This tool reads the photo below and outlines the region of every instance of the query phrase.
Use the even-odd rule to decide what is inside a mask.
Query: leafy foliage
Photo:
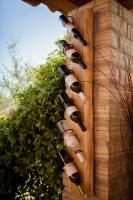
[[[22,91],[28,84],[34,80],[33,77],[34,77],[32,73],[33,69],[33,66],[29,66],[31,65],[27,63],[23,63],[23,61],[19,54],[18,43],[18,41],[11,41],[8,45],[8,49],[9,53],[12,63],[12,67],[4,67],[2,79],[2,81],[1,85],[8,91],[5,93],[9,95],[7,96],[13,97],[18,91]]]
[[[63,86],[62,80],[58,72],[58,67],[60,64],[65,62],[65,57],[57,50],[50,54],[45,64],[42,65],[34,71],[35,81],[22,92],[17,93],[16,98],[17,108],[8,115],[6,119],[1,118],[0,123],[0,199],[33,199],[33,197],[36,199],[53,200],[57,200],[61,199],[62,184],[60,170],[61,172],[61,164],[58,158],[58,152],[62,147],[62,140],[57,130],[55,125],[58,120],[62,118],[63,111],[58,99],[57,94],[64,89]]]
[[[15,107],[14,98],[16,94],[20,91],[24,90],[29,84],[33,82],[34,78],[34,74],[33,73],[34,67],[27,63],[23,63],[23,61],[19,54],[18,43],[18,41],[11,41],[10,43],[9,41],[8,48],[9,54],[12,64],[12,66],[6,67],[2,67],[0,79],[0,114],[6,115],[7,114],[8,114],[11,108]]]

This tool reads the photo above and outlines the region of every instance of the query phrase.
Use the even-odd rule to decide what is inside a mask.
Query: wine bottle
[[[64,142],[65,146],[69,149],[73,151],[77,156],[80,161],[83,162],[84,162],[84,156],[82,151],[81,151],[79,142],[73,130],[68,128],[67,123],[68,122],[64,119],[65,120],[60,120],[57,124],[57,126],[60,132],[61,133],[63,134]]]
[[[76,184],[81,194],[85,194],[84,193],[80,185],[81,183],[79,171],[77,169],[72,159],[67,153],[65,149],[62,149],[59,153],[59,155],[64,165],[64,167],[63,168],[66,174],[72,182]]]
[[[62,14],[59,18],[59,19],[64,27],[71,33],[72,33],[73,37],[77,39],[85,46],[87,45],[87,43],[84,39],[81,34],[77,29],[68,19],[68,18],[63,15]]]
[[[84,94],[81,90],[81,86],[79,82],[74,75],[73,71],[69,70],[66,65],[60,65],[59,67],[59,71],[61,74],[61,75],[64,79],[67,86],[74,92],[78,93],[80,97],[82,100],[86,100],[86,96]]]
[[[66,43],[68,42],[64,40],[60,40],[58,43],[58,45],[62,52],[73,62],[78,64],[84,69],[88,66],[82,61],[79,53],[77,52],[72,44]]]
[[[78,110],[71,99],[64,93],[61,93],[58,95],[64,107],[66,112],[70,118],[70,119],[78,124],[82,131],[86,131],[86,129],[81,120],[80,112]]]

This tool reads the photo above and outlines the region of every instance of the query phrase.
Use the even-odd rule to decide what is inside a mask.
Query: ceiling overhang
[[[92,0],[21,0],[23,1],[30,4],[30,5],[35,6],[40,5],[38,4],[42,3],[48,6],[48,7],[52,12],[59,11],[63,13],[66,13],[76,8],[85,4],[86,3],[90,2]],[[133,9],[133,0],[116,0],[120,3],[125,7],[128,9]]]

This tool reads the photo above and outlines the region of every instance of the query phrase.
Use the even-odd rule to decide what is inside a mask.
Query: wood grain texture
[[[33,6],[36,6],[40,4],[41,2],[41,0],[21,0]]]
[[[53,1],[47,0],[43,0],[42,2],[46,4],[46,6],[47,4],[49,8],[55,7],[57,11],[58,10],[66,13],[67,12],[68,12],[73,9],[77,8],[78,6],[70,1],[66,0],[60,0],[62,1],[58,0],[53,0],[55,1],[51,0]]]
[[[82,45],[79,41],[75,39],[69,34],[68,33],[69,42],[73,43],[73,44],[78,51],[82,57],[83,61],[87,64],[87,69],[83,69],[77,64],[71,63],[73,62],[68,62],[68,68],[72,69],[73,70],[75,75],[81,83],[82,89],[88,99],[84,102],[82,101],[78,95],[67,88],[66,91],[70,98],[74,99],[74,103],[78,108],[81,114],[82,120],[87,130],[86,132],[82,132],[78,126],[78,125],[71,121],[65,113],[65,116],[68,121],[70,127],[74,129],[80,142],[81,148],[83,150],[85,157],[85,161],[84,163],[80,163],[76,157],[75,155],[71,154],[73,157],[78,169],[79,169],[81,175],[82,185],[83,188],[86,194],[82,196],[80,194],[77,189],[75,185],[68,180],[68,183],[66,180],[65,194],[68,193],[68,196],[71,196],[70,200],[71,199],[87,199],[91,197],[93,193],[93,115],[92,96],[92,92],[93,64],[93,17],[92,12],[90,9],[87,8],[80,10],[75,13],[70,13],[68,14],[74,17],[76,27],[78,28],[88,43],[88,46],[84,47]]]
[[[74,6],[78,7],[81,6],[85,5],[87,3],[91,2],[92,0],[65,0],[60,1],[56,0],[55,1],[51,0],[23,0],[28,3],[29,3],[34,6],[39,5],[37,4],[43,3],[47,5],[50,9],[50,10],[55,11],[63,11],[61,12],[71,11],[75,8]],[[130,0],[116,0],[125,7],[131,10],[133,9],[133,2]],[[62,5],[63,2],[63,7]],[[54,10],[53,8],[54,6]]]
[[[124,56],[123,49],[125,49],[126,57],[133,64],[133,49],[132,45],[133,31],[133,14],[115,1],[116,0],[95,0],[88,5],[88,3],[82,7],[72,11],[71,14],[78,20],[74,21],[86,38],[89,38],[89,27],[85,31],[83,23],[88,23],[89,25],[89,20],[85,21],[85,10],[92,6],[94,23],[93,31],[94,35],[93,44],[94,48],[93,61],[94,65],[93,72],[93,80],[94,84],[93,91],[93,113],[94,135],[94,190],[93,196],[89,196],[88,199],[91,200],[96,198],[99,200],[132,200],[133,196],[129,197],[130,188],[129,187],[129,173],[128,169],[129,167],[129,155],[131,152],[126,148],[129,143],[129,137],[125,120],[121,115],[120,109],[118,105],[114,103],[114,99],[109,91],[112,90],[111,83],[105,76],[110,74],[110,70],[106,61],[111,61],[115,69],[119,63],[121,66],[121,72],[124,73]],[[85,92],[87,91],[88,99],[90,94],[88,90],[89,76],[91,73],[91,69],[87,68],[88,71],[82,69],[76,64],[69,63],[69,67],[74,70],[75,74],[80,81]],[[67,90],[67,93],[74,99],[77,106],[81,112],[82,118],[86,124],[86,125],[89,130],[90,118],[88,118],[86,112],[90,107],[89,102],[85,105],[83,105],[79,98],[71,91]],[[74,128],[81,143],[82,148],[86,154],[89,161],[89,154],[86,153],[91,150],[88,149],[89,137],[81,135],[83,134],[75,124],[70,123],[70,126]],[[86,48],[82,48],[79,42],[69,36],[69,40],[74,43],[75,46],[81,54],[88,65],[90,65],[91,56]],[[76,187],[74,190],[74,186],[69,185],[69,191],[66,189],[63,195],[63,200],[78,200],[82,199],[76,192]],[[85,189],[87,189],[89,184],[84,174],[85,167],[80,165],[76,159],[75,160],[81,174]],[[119,81],[119,77],[116,72],[116,79]],[[114,90],[113,93],[117,95]],[[86,148],[89,150],[86,152]],[[100,72],[104,72],[104,74]],[[88,178],[89,174],[87,174]],[[75,191],[75,193],[71,193]]]

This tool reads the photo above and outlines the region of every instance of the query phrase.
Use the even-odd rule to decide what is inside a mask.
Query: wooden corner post
[[[75,155],[71,155],[74,159],[74,161],[80,173],[81,177],[82,184],[81,185],[86,194],[82,195],[80,194],[76,186],[64,175],[64,184],[65,186],[63,194],[63,200],[82,200],[86,199],[90,200],[93,195],[93,138],[93,108],[92,101],[93,101],[92,97],[93,91],[92,92],[93,84],[93,28],[93,15],[91,9],[86,6],[81,7],[76,9],[67,14],[74,18],[74,24],[81,33],[88,44],[87,46],[83,46],[79,41],[75,39],[68,32],[68,42],[73,44],[75,48],[80,54],[87,67],[86,69],[82,69],[79,65],[72,62],[71,63],[68,59],[67,64],[68,68],[72,70],[79,81],[81,83],[82,89],[87,98],[87,101],[82,101],[79,96],[68,88],[66,88],[66,92],[69,97],[73,99],[75,104],[79,110],[81,114],[82,120],[87,130],[83,133],[78,126],[68,118],[65,113],[65,117],[67,120],[70,128],[74,129],[79,141],[85,157],[85,162],[81,162],[77,159]]]

